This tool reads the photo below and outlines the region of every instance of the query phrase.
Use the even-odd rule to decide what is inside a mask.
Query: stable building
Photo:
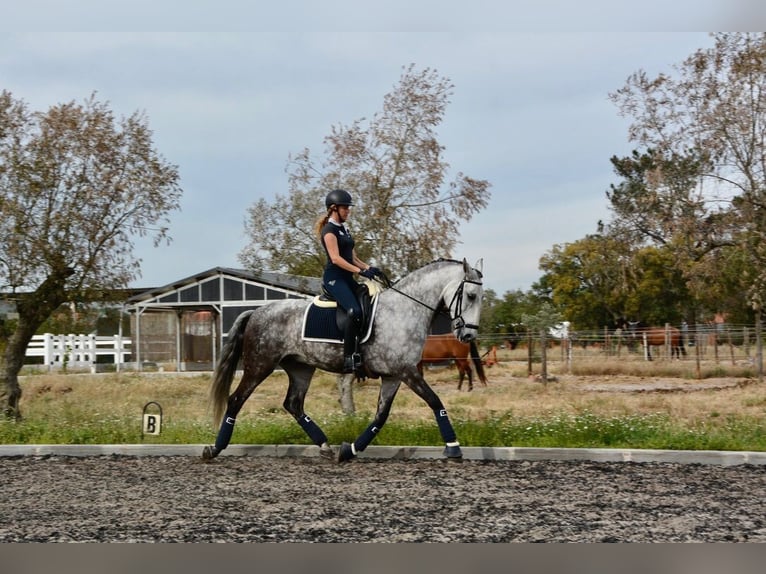
[[[213,370],[228,332],[240,313],[278,300],[289,299],[310,299],[321,292],[321,279],[269,272],[255,273],[240,269],[215,267],[164,286],[146,290],[127,299],[124,309],[130,316],[130,328],[133,346],[133,359],[139,369],[148,365],[174,364],[175,369],[181,371]]]

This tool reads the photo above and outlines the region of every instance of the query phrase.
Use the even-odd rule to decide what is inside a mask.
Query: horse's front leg
[[[341,444],[338,454],[337,462],[345,462],[354,458],[358,453],[363,451],[373,440],[385,423],[390,413],[391,406],[401,383],[398,379],[387,378],[382,378],[377,409],[374,419],[356,440],[352,443],[345,442]]]
[[[446,410],[440,399],[427,382],[414,371],[410,371],[404,378],[405,383],[421,398],[426,402],[433,411],[436,421],[445,444],[444,455],[450,459],[462,459],[462,452],[453,427],[451,423]]]

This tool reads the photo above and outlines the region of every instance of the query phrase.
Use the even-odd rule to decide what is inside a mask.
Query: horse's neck
[[[436,267],[435,263],[433,269],[428,266],[420,269],[403,278],[396,286],[398,290],[430,307],[435,308],[443,297],[448,285],[453,281],[458,280],[461,276],[456,266],[445,264]]]

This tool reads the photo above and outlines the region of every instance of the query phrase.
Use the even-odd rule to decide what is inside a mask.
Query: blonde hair
[[[326,224],[329,220],[332,210],[328,208],[327,214],[319,217],[315,223],[314,227],[314,231],[321,245],[321,231]]]

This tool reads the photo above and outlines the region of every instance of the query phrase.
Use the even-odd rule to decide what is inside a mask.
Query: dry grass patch
[[[545,383],[517,374],[517,365],[501,365],[486,369],[490,385],[475,384],[473,392],[457,391],[458,372],[451,367],[428,369],[425,376],[453,416],[477,420],[509,412],[522,417],[553,413],[575,414],[589,412],[607,416],[661,412],[681,421],[730,414],[766,416],[766,387],[750,381],[725,379],[731,386],[696,391],[703,382],[681,380],[677,391],[653,390],[653,386],[668,383],[667,377],[592,376],[555,375],[557,381]],[[117,414],[140,413],[148,401],[160,402],[167,415],[188,420],[207,421],[212,417],[207,403],[211,374],[156,373],[148,374],[125,373],[121,374],[104,374],[36,375],[22,378],[21,412],[27,417],[43,417],[61,409],[106,412]],[[245,404],[241,417],[288,416],[282,407],[287,385],[285,373],[275,373],[261,384]],[[336,376],[321,372],[316,375],[306,400],[306,411],[314,417],[340,415]],[[399,419],[430,419],[433,415],[423,401],[403,384],[394,402],[391,417]],[[357,413],[372,416],[377,406],[379,381],[370,380],[354,383],[354,397]],[[601,389],[614,387],[615,391],[588,389],[595,384]]]

